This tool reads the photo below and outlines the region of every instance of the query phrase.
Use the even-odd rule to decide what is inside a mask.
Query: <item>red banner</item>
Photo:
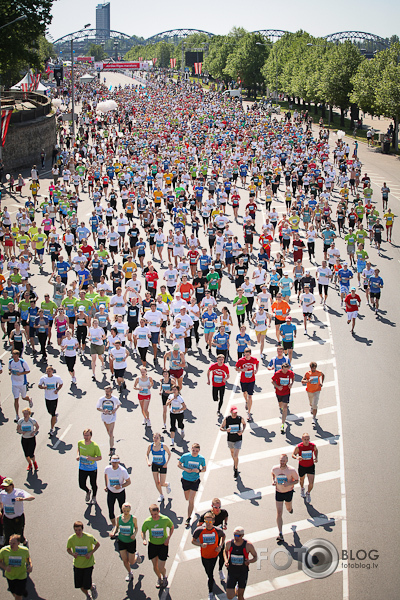
[[[127,69],[135,69],[140,70],[138,69],[144,68],[142,67],[140,62],[113,62],[111,63],[104,63],[102,69],[103,70]]]
[[[170,64],[171,68],[175,68],[176,66],[176,58],[170,58]]]
[[[94,61],[94,57],[90,56],[78,56],[76,60],[78,62],[87,62],[92,63]]]
[[[202,69],[202,63],[200,62],[198,63],[194,63],[195,73],[197,75],[201,75]]]
[[[1,111],[1,139],[0,137],[1,146],[4,146],[8,129],[8,128],[12,113],[12,109],[5,109]]]

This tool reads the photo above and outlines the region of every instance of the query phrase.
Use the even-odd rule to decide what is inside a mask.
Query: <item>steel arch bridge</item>
[[[260,30],[252,31],[251,33],[255,34],[259,34],[266,38],[273,41],[277,41],[278,40],[282,37],[289,32],[282,30],[270,29],[266,29],[264,30]]]
[[[174,29],[172,30],[168,30],[154,35],[144,40],[143,44],[154,44],[159,42],[164,41],[172,43],[177,44],[183,39],[191,35],[196,34],[204,34],[210,38],[214,36],[214,34],[203,30],[193,29]]]
[[[86,29],[70,33],[58,39],[54,43],[54,45],[63,44],[72,40],[77,41],[91,39],[95,39],[104,38],[108,30],[89,29]],[[109,32],[111,38],[121,38],[126,40],[130,40],[131,36],[121,32],[113,30]]]
[[[342,32],[339,32],[327,35],[325,38],[328,42],[333,42],[337,43],[341,42],[350,41],[353,43],[358,44],[367,42],[373,45],[377,48],[382,50],[387,48],[391,45],[387,40],[381,37],[371,33],[362,32],[358,31],[346,31]]]

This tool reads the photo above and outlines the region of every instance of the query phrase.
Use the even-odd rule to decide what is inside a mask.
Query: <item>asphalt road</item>
[[[246,536],[266,559],[251,568],[246,598],[272,596],[278,600],[290,598],[293,593],[317,600],[324,596],[336,600],[348,597],[356,599],[397,598],[398,576],[395,553],[400,541],[396,504],[399,488],[394,472],[388,484],[384,478],[399,458],[398,435],[399,419],[396,329],[399,318],[397,295],[399,273],[398,226],[396,221],[392,245],[384,244],[384,256],[380,259],[374,249],[367,248],[373,262],[379,266],[385,284],[379,319],[363,303],[355,337],[351,337],[336,290],[330,289],[327,311],[317,304],[315,322],[306,337],[301,325],[302,315],[292,295],[292,312],[298,328],[293,366],[297,377],[290,405],[290,426],[285,436],[279,433],[279,414],[265,361],[260,367],[253,410],[254,421],[244,435],[239,478],[235,483],[225,435],[219,432],[214,403],[205,376],[209,363],[203,339],[199,351],[188,355],[189,368],[182,391],[188,408],[185,442],[178,437],[168,472],[172,487],[171,497],[161,505],[162,512],[170,516],[176,527],[171,540],[168,564],[170,586],[160,597],[200,600],[207,597],[206,577],[199,559],[199,550],[191,545],[191,532],[183,528],[186,511],[176,460],[197,440],[208,465],[197,498],[196,511],[204,511],[218,495],[229,512],[228,537],[238,523],[245,528]],[[100,598],[156,598],[155,578],[148,560],[134,570],[134,584],[123,581],[126,574],[113,542],[107,537],[110,530],[105,495],[100,484],[97,507],[87,507],[77,482],[76,445],[85,427],[93,428],[93,438],[105,453],[99,465],[99,484],[107,462],[108,438],[95,407],[107,378],[91,382],[88,357],[77,366],[77,392],[70,388],[70,379],[64,363],[59,361],[58,350],[50,350],[51,360],[65,384],[60,394],[57,438],[48,439],[49,422],[41,390],[36,387],[44,368],[29,355],[25,357],[32,370],[29,380],[35,404],[35,415],[41,427],[37,447],[38,474],[26,476],[24,458],[15,429],[10,380],[6,372],[0,375],[2,407],[0,422],[3,453],[2,474],[13,477],[17,486],[33,493],[37,500],[25,506],[28,536],[34,565],[28,597],[50,600],[63,596],[76,599],[83,596],[73,588],[72,563],[64,548],[74,520],[83,519],[86,530],[94,533],[102,545],[96,555],[95,578]],[[293,515],[284,514],[285,548],[294,560],[284,572],[271,565],[271,554],[276,548],[275,504],[269,471],[284,449],[289,453],[306,429],[321,450],[311,505],[307,505],[296,492]],[[144,458],[151,432],[143,428],[137,398],[131,386],[139,364],[132,357],[129,361],[128,392],[123,398],[116,425],[116,448],[133,481],[126,494],[140,525],[148,515],[148,505],[159,496]],[[354,567],[341,560],[334,576],[315,581],[302,572],[296,559],[301,546],[317,537],[331,541],[339,551],[377,550],[380,558],[351,561],[371,567]],[[360,156],[373,179],[374,199],[378,200],[383,177],[393,192],[389,203],[395,214],[399,214],[400,180],[397,159],[372,153],[360,145]],[[319,426],[313,430],[306,395],[300,381],[311,360],[317,360],[327,379],[321,396]],[[225,413],[234,402],[244,414],[244,404],[231,362],[231,377],[224,406]],[[158,390],[153,392],[150,413],[154,432],[162,427],[162,413]],[[42,276],[34,266],[34,281],[39,296],[43,297],[49,272],[49,262]],[[231,304],[235,287],[224,278],[220,306]],[[79,216],[86,218],[92,205],[84,194],[84,201],[79,207]],[[265,353],[268,358],[274,354],[275,339],[271,328]],[[6,203],[15,212],[21,200],[15,195]],[[317,241],[317,262],[322,260],[322,240]],[[158,383],[161,370],[150,369],[150,374]],[[280,566],[288,558],[281,553],[275,559]],[[261,202],[257,218],[259,228],[263,218]],[[278,212],[283,212],[284,202],[281,190]],[[338,247],[345,256],[344,241],[339,239]],[[225,598],[222,585],[214,590]],[[3,360],[8,359],[8,351],[1,350]],[[241,228],[233,222],[232,229],[239,233]],[[1,580],[0,590],[6,591],[5,580]],[[145,555],[144,548],[138,540],[138,550]]]

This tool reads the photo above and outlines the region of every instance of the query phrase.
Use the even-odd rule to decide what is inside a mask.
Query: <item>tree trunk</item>
[[[317,115],[318,115],[318,105],[315,101],[314,106],[314,114]]]
[[[326,114],[326,106],[324,101],[322,104],[322,112],[321,114],[322,118],[325,118]]]
[[[344,109],[341,108],[341,112],[340,121],[341,126],[344,127],[345,125],[345,120],[344,111],[345,113]]]
[[[399,121],[398,117],[395,117],[394,120],[394,130],[393,134],[394,140],[394,148],[397,153],[398,149],[398,145]]]
[[[330,104],[329,109],[329,122],[332,123],[334,122],[334,114],[332,106]]]

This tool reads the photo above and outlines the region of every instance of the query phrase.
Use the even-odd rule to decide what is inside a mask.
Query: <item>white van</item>
[[[236,97],[240,98],[241,96],[241,89],[228,89],[230,90],[225,90],[222,95],[225,96]]]

